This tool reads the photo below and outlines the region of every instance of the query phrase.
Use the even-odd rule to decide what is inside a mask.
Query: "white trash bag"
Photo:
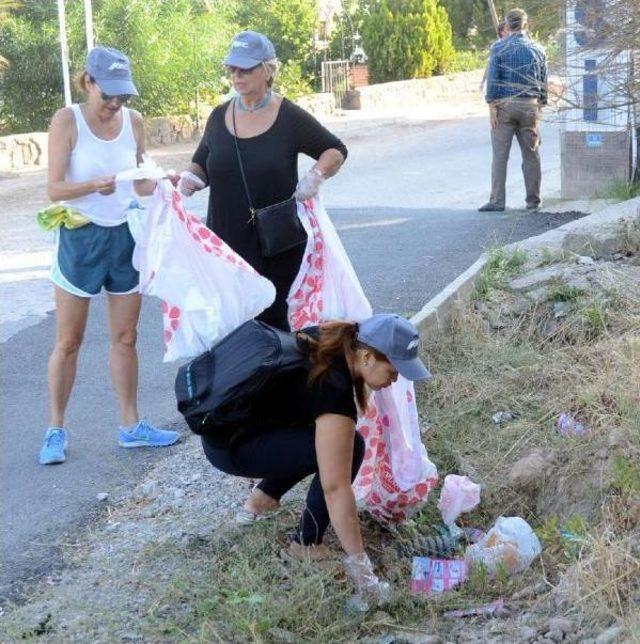
[[[136,244],[133,256],[134,267],[140,272],[140,293],[163,299],[165,362],[194,357],[202,353],[243,323],[257,316],[275,300],[275,288],[271,282],[257,273],[253,268],[195,216],[185,211],[179,192],[166,181],[160,181],[146,209],[129,210],[128,223]]]
[[[391,387],[373,394],[369,402],[367,414],[359,417],[357,428],[365,441],[365,456],[354,485],[355,496],[373,516],[382,522],[402,522],[423,505],[429,492],[437,484],[437,470],[429,459],[420,435],[413,383],[401,377]],[[295,330],[320,323],[326,320],[345,319],[359,322],[372,316],[372,310],[341,241],[320,199],[316,198],[298,204],[298,214],[308,234],[308,239],[300,271],[293,283],[288,299],[290,326]]]
[[[514,574],[526,570],[541,553],[542,549],[540,542],[530,525],[523,519],[519,517],[499,517],[495,524],[483,538],[478,542],[469,546],[465,553],[465,559],[471,568],[481,563],[485,566],[489,575],[495,576],[500,569],[504,569],[507,574]]]

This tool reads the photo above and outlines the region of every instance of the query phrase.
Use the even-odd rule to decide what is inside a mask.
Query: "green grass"
[[[475,290],[475,298],[481,298],[486,296],[491,290],[498,289],[505,289],[508,278],[518,274],[524,266],[527,260],[527,253],[521,250],[517,249],[510,253],[506,251],[503,247],[497,247],[489,250],[487,263],[483,272],[479,277],[476,283]]]
[[[470,71],[484,68],[486,66],[488,59],[488,51],[456,50],[454,58],[448,70],[451,73]]]
[[[635,198],[640,196],[640,181],[630,181],[616,180],[611,183],[607,189],[597,194],[597,197],[607,199],[618,201],[624,201]]]
[[[560,284],[552,289],[549,294],[549,301],[560,302],[572,302],[577,300],[585,294],[585,290],[581,288],[564,284]]]

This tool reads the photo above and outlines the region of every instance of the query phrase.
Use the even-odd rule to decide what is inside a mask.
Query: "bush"
[[[455,57],[452,41],[452,29],[445,9],[438,4],[438,0],[378,0],[370,3],[362,21],[362,36],[364,50],[369,54],[369,70],[372,82],[377,83],[397,80],[428,77],[446,71]]]
[[[14,16],[0,22],[0,42],[2,42],[2,54],[7,63],[3,71],[3,93],[0,105],[0,120],[9,132],[25,132],[47,129],[50,117],[64,103],[62,90],[63,84],[57,26],[55,22],[38,23],[31,21],[25,16]]]

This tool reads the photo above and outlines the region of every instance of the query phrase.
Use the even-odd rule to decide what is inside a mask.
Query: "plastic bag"
[[[495,575],[501,567],[509,574],[521,572],[527,569],[536,557],[540,555],[542,550],[539,539],[526,521],[519,517],[499,517],[495,524],[479,542],[468,547],[465,554],[465,558],[471,567],[483,563],[490,575]]]
[[[354,485],[355,496],[373,516],[382,521],[403,521],[423,504],[429,492],[437,483],[437,470],[429,458],[420,436],[413,384],[400,376],[393,386],[377,392],[371,397],[366,415],[359,417],[357,428],[365,440],[365,456]],[[322,204],[318,198],[298,204],[298,214],[308,234],[307,244],[300,272],[294,281],[288,298],[290,327],[296,329],[333,319],[364,320],[372,315],[372,310],[339,237]]]
[[[452,474],[445,477],[443,487],[441,491],[438,507],[441,512],[444,524],[451,527],[463,512],[468,512],[477,506],[480,501],[480,486],[467,477]]]
[[[271,282],[259,274],[195,216],[186,212],[179,194],[166,180],[158,183],[148,209],[134,209],[129,211],[128,224],[136,243],[132,262],[140,273],[140,292],[163,299],[165,362],[197,356],[246,321],[258,315],[275,300],[275,289]]]

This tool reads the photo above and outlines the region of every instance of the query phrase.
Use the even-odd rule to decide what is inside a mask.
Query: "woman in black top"
[[[289,331],[286,297],[299,269],[304,251],[303,244],[270,259],[261,256],[255,225],[250,222],[249,204],[242,179],[233,136],[233,111],[235,115],[238,142],[253,207],[260,208],[289,199],[295,192],[298,200],[303,201],[316,195],[322,182],[337,172],[347,156],[347,150],[343,143],[303,109],[272,91],[277,64],[275,49],[266,36],[246,30],[235,36],[225,62],[230,73],[237,96],[214,109],[208,120],[203,137],[193,157],[189,170],[181,174],[180,189],[187,196],[206,185],[210,186],[207,225],[258,271],[273,282],[277,291],[275,303],[261,315],[260,320]],[[297,163],[299,152],[318,160],[312,169],[298,182]]]
[[[313,475],[295,542],[291,544],[292,555],[315,558],[324,556],[323,536],[330,521],[346,554],[345,566],[361,595],[373,595],[374,599],[383,599],[387,588],[375,575],[363,546],[352,483],[364,457],[364,439],[355,431],[358,411],[366,412],[368,390],[379,390],[392,384],[400,374],[413,381],[431,377],[418,356],[419,336],[414,326],[404,318],[391,314],[378,314],[360,323],[332,322],[298,333],[298,337],[307,348],[309,359],[305,366],[284,374],[252,404],[251,416],[261,419],[260,423],[237,436],[231,444],[222,447],[215,437],[202,436],[205,455],[216,468],[233,475],[263,479],[255,488],[239,516],[239,523],[247,525],[277,507],[282,496],[305,477]]]

